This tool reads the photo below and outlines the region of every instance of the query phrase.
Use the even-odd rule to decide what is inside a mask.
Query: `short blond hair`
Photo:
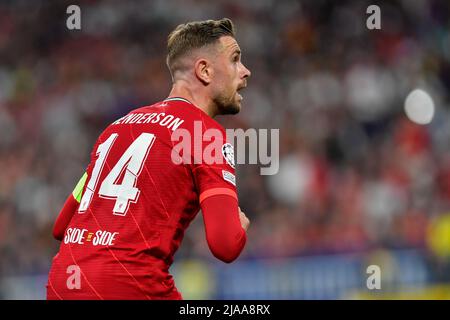
[[[188,53],[195,49],[209,45],[215,42],[222,36],[230,36],[235,37],[235,29],[232,21],[227,18],[222,18],[224,19],[216,20],[194,21],[179,25],[168,35],[167,50],[168,52],[166,62],[172,76],[179,67],[177,61]]]

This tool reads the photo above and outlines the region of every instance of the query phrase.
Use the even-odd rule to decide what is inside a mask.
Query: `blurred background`
[[[237,171],[240,206],[252,220],[246,249],[237,261],[228,265],[215,260],[207,247],[201,215],[191,224],[171,270],[185,299],[351,299],[450,298],[450,31],[450,3],[445,0],[390,1],[386,3],[371,1],[205,0],[105,1],[43,1],[1,0],[0,9],[0,299],[44,299],[47,273],[60,244],[51,237],[52,226],[64,202],[87,166],[91,149],[98,135],[109,123],[137,107],[151,104],[167,97],[171,83],[165,60],[167,35],[178,24],[193,20],[228,17],[235,23],[243,61],[252,72],[244,97],[243,109],[239,115],[217,119],[227,128],[280,128],[280,171],[274,176],[260,176],[260,165],[239,165]],[[66,9],[72,3],[81,7],[81,30],[68,30]],[[377,3],[381,10],[381,30],[368,30],[366,7]],[[371,290],[366,287],[369,265],[378,265],[381,271],[381,290]]]

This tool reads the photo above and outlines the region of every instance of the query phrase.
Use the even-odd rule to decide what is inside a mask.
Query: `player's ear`
[[[207,60],[202,58],[203,59],[198,59],[195,63],[195,73],[196,77],[206,85],[212,82],[212,67],[211,63]]]

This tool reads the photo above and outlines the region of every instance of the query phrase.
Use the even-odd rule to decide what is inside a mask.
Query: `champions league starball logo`
[[[179,128],[180,123],[175,123],[172,127],[171,141],[173,145],[171,155],[172,162],[177,165],[183,164],[196,164],[217,165],[224,164],[224,160],[235,170],[235,164],[257,164],[259,159],[261,164],[265,166],[260,168],[261,175],[273,175],[278,173],[279,167],[279,129],[256,129],[250,128],[245,131],[242,129],[226,129],[225,136],[223,131],[216,128],[209,128],[203,132],[204,125],[203,121],[194,121],[194,129]],[[236,148],[236,159],[233,145],[225,141],[235,142]],[[252,148],[251,152],[247,152],[247,146]],[[163,125],[168,127],[167,122]],[[270,145],[270,155],[268,150]]]
[[[227,143],[222,146],[222,153],[225,159],[229,165],[233,168],[235,168],[234,150],[232,145],[229,143]]]

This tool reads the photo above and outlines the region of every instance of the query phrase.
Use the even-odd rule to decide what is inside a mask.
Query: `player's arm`
[[[245,245],[246,241],[246,231],[249,225],[249,221],[245,215],[238,206],[237,196],[229,189],[222,189],[218,188],[206,191],[201,198],[201,207],[203,215],[207,242],[210,249],[215,257],[227,263],[234,261],[239,256]],[[212,193],[207,195],[208,191]]]
[[[234,261],[241,253],[246,243],[247,237],[246,232],[249,222],[238,206],[238,200],[236,184],[233,146],[227,142],[225,130],[215,123],[204,117],[203,124],[207,130],[202,136],[202,150],[200,159],[195,158],[199,155],[196,151],[193,143],[189,155],[183,153],[183,157],[190,157],[191,168],[194,180],[199,197],[199,203],[202,210],[207,242],[212,254],[217,258],[228,263]],[[193,134],[197,133],[191,128]]]
[[[81,178],[73,191],[67,198],[54,224],[53,230],[53,234],[54,238],[58,240],[62,240],[66,229],[74,214],[77,209],[81,199],[83,189],[86,182],[87,176],[86,172]]]

